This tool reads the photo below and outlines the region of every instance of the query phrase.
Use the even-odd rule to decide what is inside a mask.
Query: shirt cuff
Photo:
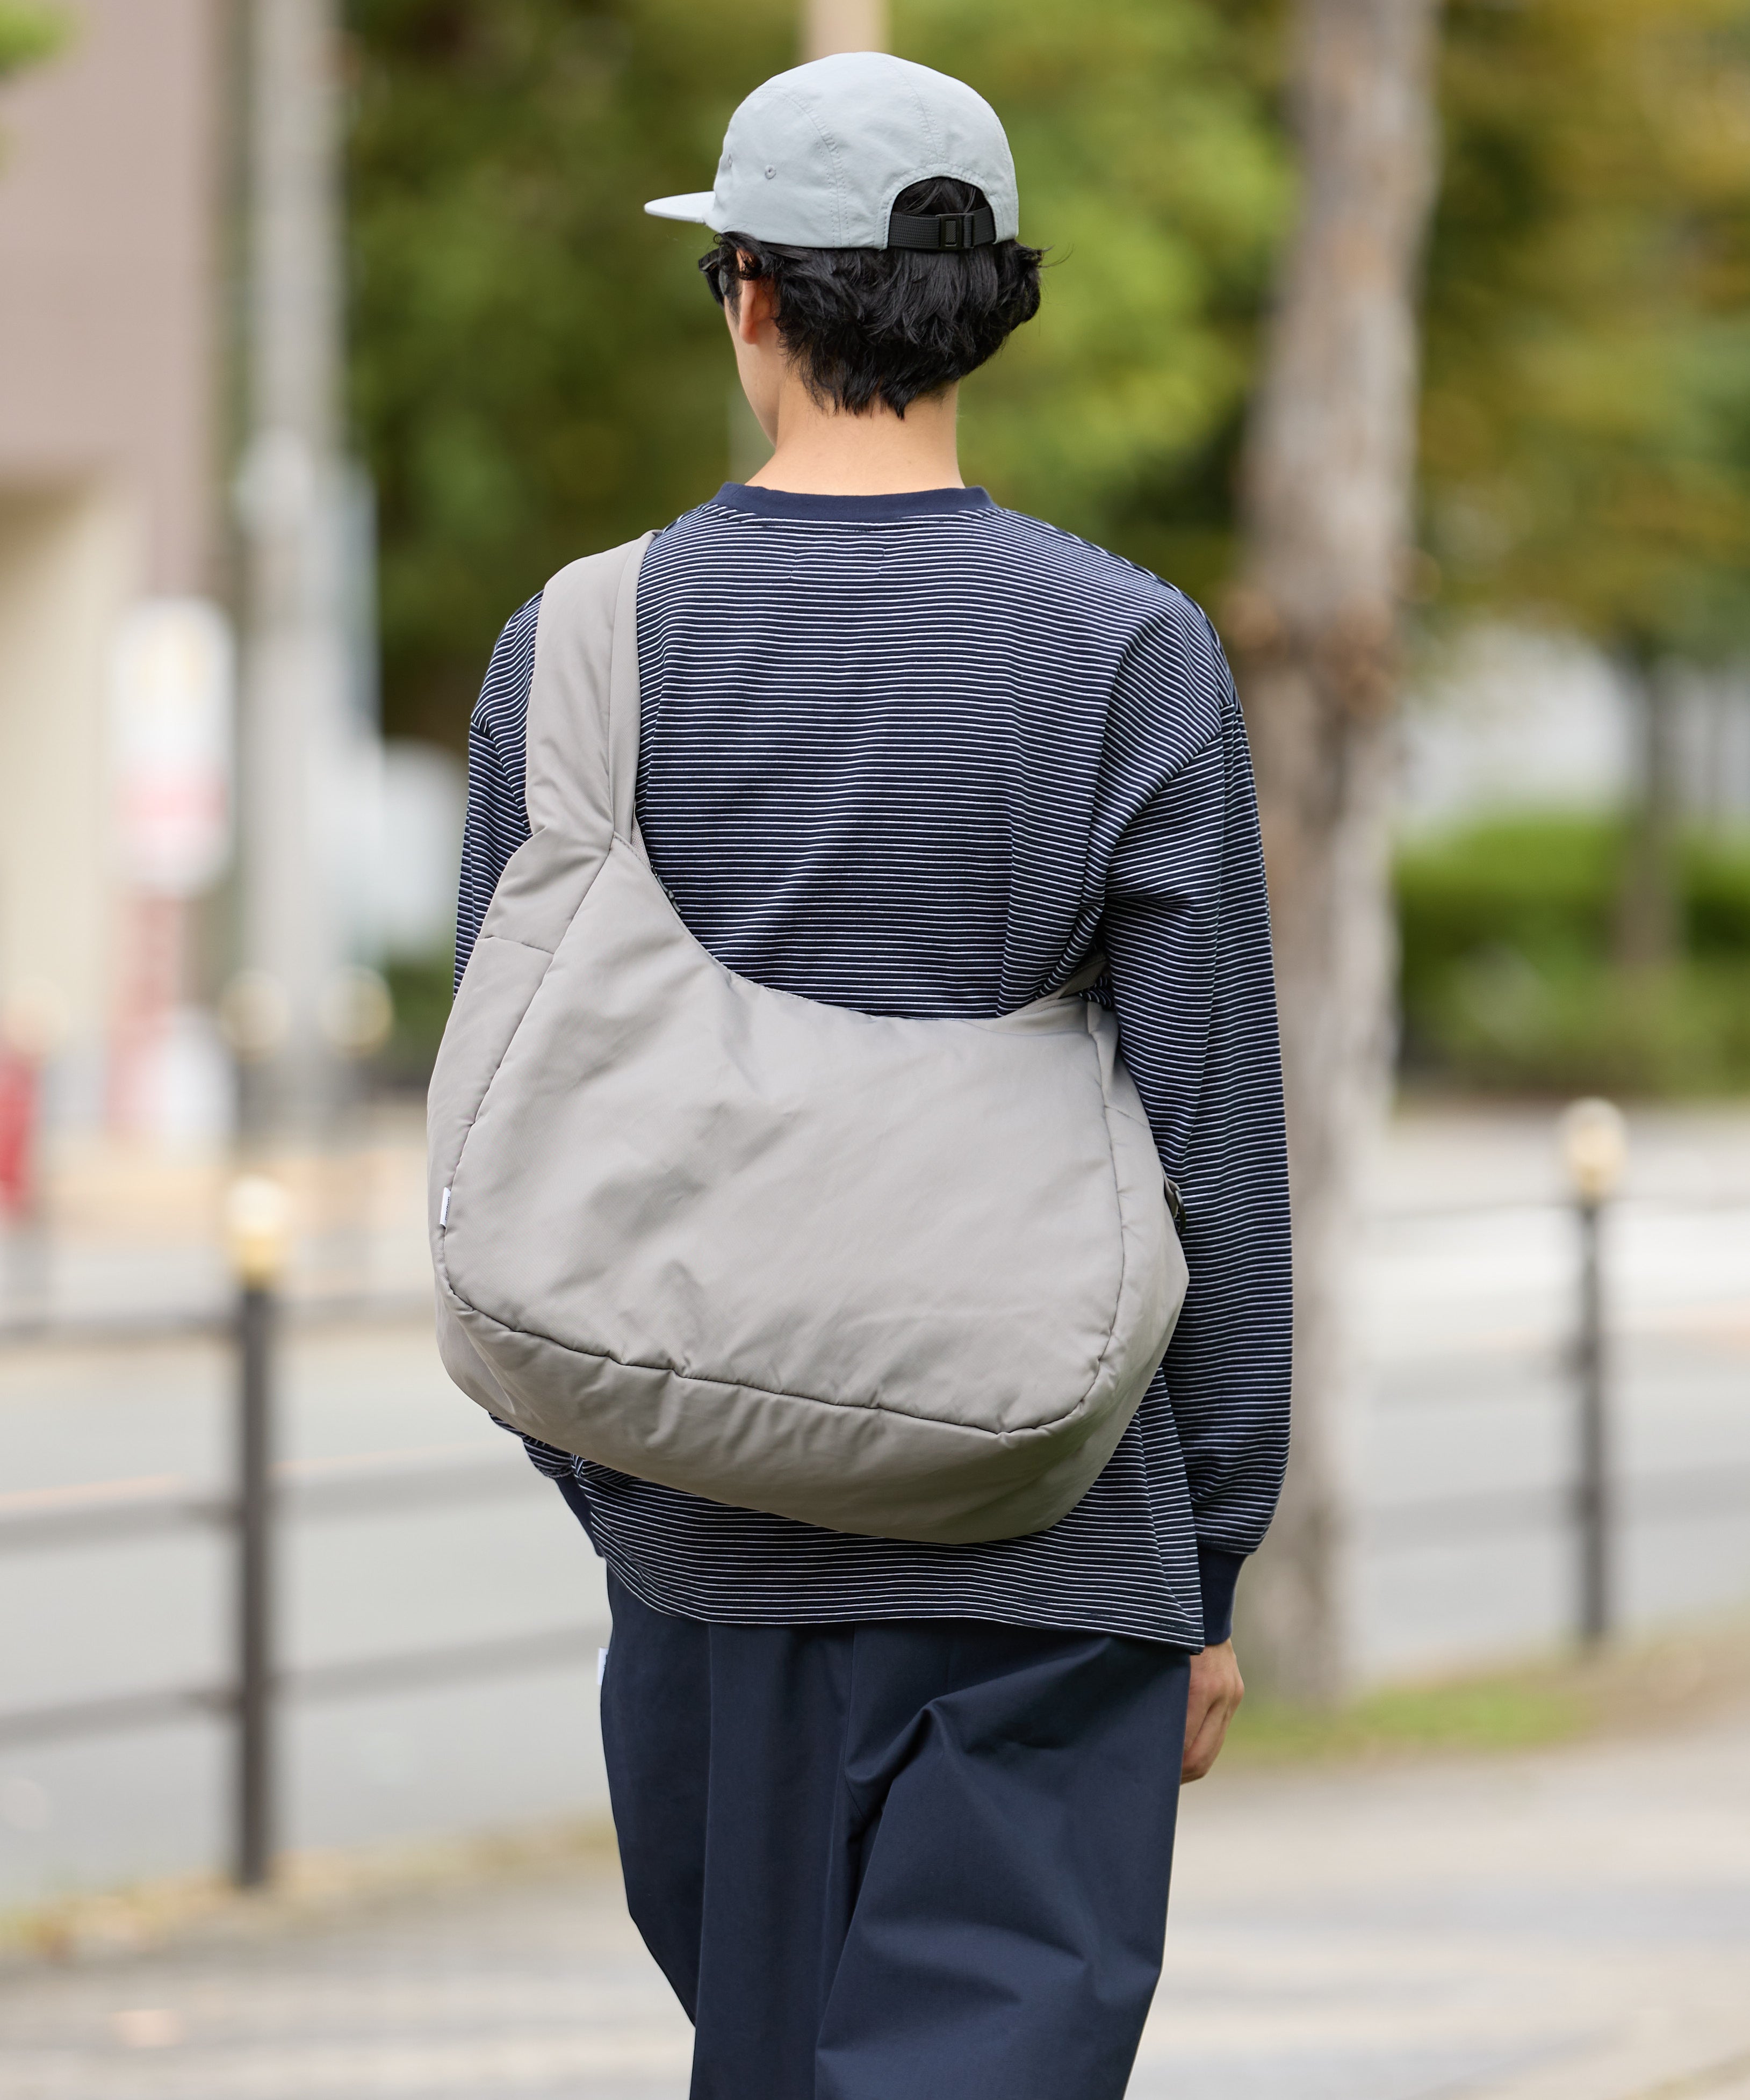
[[[1214,1646],[1227,1641],[1231,1636],[1235,1587],[1246,1556],[1199,1541],[1198,1553],[1205,1646]]]

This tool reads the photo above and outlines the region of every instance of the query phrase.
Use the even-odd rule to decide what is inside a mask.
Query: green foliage
[[[1750,1688],[1750,1625],[1738,1612],[1649,1643],[1549,1655],[1514,1666],[1376,1689],[1332,1710],[1248,1697],[1232,1725],[1222,1763],[1264,1764],[1324,1759],[1385,1759],[1416,1756],[1509,1753],[1581,1737],[1669,1728],[1735,1705]]]
[[[1698,957],[1742,962],[1750,958],[1750,839],[1708,839],[1690,842],[1686,857],[1685,911],[1686,938],[1690,951]]]
[[[1441,834],[1406,848],[1399,857],[1397,872],[1405,1004],[1418,1011],[1425,1008],[1438,982],[1459,966],[1497,945],[1547,966],[1602,959],[1606,949],[1621,851],[1620,826],[1610,819],[1558,815],[1497,819]]]
[[[1280,1701],[1248,1699],[1232,1725],[1222,1760],[1226,1764],[1272,1764],[1332,1759],[1379,1759],[1418,1754],[1489,1754],[1541,1747],[1581,1735],[1592,1718],[1585,1699],[1568,1683],[1512,1676],[1381,1690],[1331,1712]]]
[[[1224,563],[1231,505],[1225,474],[1208,470],[1230,450],[1247,394],[1255,323],[1288,203],[1288,170],[1258,54],[1275,46],[1262,8],[1117,0],[1090,20],[1055,0],[902,0],[895,12],[895,46],[904,55],[968,78],[1001,112],[1015,152],[1026,240],[1048,250],[1042,311],[965,390],[965,470],[1008,504],[1041,514],[1161,570],[1187,589],[1206,593]]]
[[[670,518],[709,495],[727,473],[732,369],[717,312],[691,267],[705,234],[643,217],[644,198],[708,183],[730,110],[759,80],[793,62],[796,0],[758,0],[731,11],[696,0],[350,0],[354,86],[351,151],[353,420],[379,488],[386,711],[391,730],[458,741],[492,638],[508,613],[566,559]],[[1249,335],[1286,197],[1284,165],[1256,61],[1267,0],[1112,0],[1098,28],[1045,0],[900,0],[894,31],[901,53],[962,74],[992,98],[1012,129],[1028,239],[1052,250],[1044,312],[966,390],[966,471],[1009,501],[1094,535],[1203,590],[1221,566],[1229,504],[1222,465],[1246,387]]]
[[[703,234],[644,218],[643,197],[705,182],[734,103],[794,56],[796,0],[757,0],[731,11],[696,0],[347,0],[353,91],[351,163],[354,425],[380,488],[387,712],[391,728],[457,741],[490,639],[506,614],[564,559],[672,515],[708,494],[728,469],[731,368],[715,313],[689,267]],[[1444,184],[1428,262],[1423,459],[1428,533],[1452,607],[1538,607],[1630,653],[1721,656],[1750,636],[1750,0],[1448,0],[1443,67]],[[972,80],[1002,111],[1018,154],[1026,236],[1050,250],[1044,311],[966,390],[966,467],[1005,500],[1097,537],[1206,597],[1231,560],[1233,466],[1270,260],[1289,204],[1287,161],[1274,111],[1278,0],[1119,0],[1087,16],[1052,0],[895,0],[895,48]]]
[[[1750,1027],[1745,1024],[1750,973],[1681,961],[1649,977],[1599,964],[1540,965],[1502,944],[1495,944],[1452,971],[1411,1025],[1437,1077],[1474,1089],[1550,1096],[1589,1093],[1640,1098],[1740,1092],[1750,1087]]]
[[[67,40],[70,24],[60,9],[29,3],[29,0],[0,0],[0,78],[52,55]]]
[[[1410,846],[1399,854],[1397,873],[1406,1066],[1412,1073],[1475,1086],[1551,1093],[1591,1090],[1641,1095],[1734,1090],[1750,1086],[1750,842],[1695,836],[1684,841],[1680,865],[1686,953],[1669,970],[1651,976],[1614,968],[1609,959],[1627,829],[1615,819],[1554,816],[1494,820]]]
[[[723,126],[742,86],[784,63],[793,10],[771,0],[728,11],[661,0],[584,7],[571,0],[355,0],[347,11],[356,80],[351,140],[353,416],[379,492],[387,717],[391,730],[458,740],[493,636],[508,614],[563,562],[665,519],[706,496],[725,473],[729,366],[715,310],[691,267],[704,235],[643,216],[644,198],[700,186],[714,166]]]
[[[1666,651],[1714,658],[1750,644],[1750,597],[1742,587],[1750,551],[1750,0],[1541,0],[1536,7],[1450,0],[1443,98],[1447,165],[1429,264],[1422,455],[1430,543],[1456,602],[1536,607],[1643,659]]]

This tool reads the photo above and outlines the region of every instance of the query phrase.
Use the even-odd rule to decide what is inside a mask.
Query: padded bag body
[[[513,1427],[621,1472],[844,1532],[940,1542],[993,1539],[1045,1529],[1074,1507],[1107,1462],[1164,1352],[1187,1283],[1154,1142],[1107,1012],[1068,991],[991,1021],[871,1017],[755,985],[723,968],[688,933],[644,857],[634,819],[639,706],[634,602],[645,540],[563,569],[542,596],[529,709],[527,790],[532,836],[507,866],[465,973],[437,1061],[429,1101],[431,1220],[442,1358],[458,1386]]]

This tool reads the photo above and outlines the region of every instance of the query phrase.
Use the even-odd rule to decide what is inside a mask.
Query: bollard
[[[1608,1374],[1602,1238],[1603,1208],[1619,1183],[1626,1158],[1626,1129],[1620,1112],[1604,1100],[1586,1100],[1572,1104],[1561,1119],[1562,1149],[1575,1200],[1581,1256],[1575,1361],[1577,1386],[1575,1518],[1578,1553],[1578,1632],[1582,1643],[1593,1646],[1606,1639],[1613,1627],[1615,1610]]]
[[[276,1290],[285,1260],[287,1201],[279,1184],[261,1176],[246,1176],[232,1185],[225,1219],[230,1254],[238,1286],[236,1521],[236,1541],[233,1879],[243,1889],[263,1886],[271,1877],[274,1850],[274,1676],[272,1586],[272,1363]]]

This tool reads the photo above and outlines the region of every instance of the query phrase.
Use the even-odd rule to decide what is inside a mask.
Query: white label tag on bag
[[[596,1680],[599,1689],[603,1686],[610,1650],[607,1646],[598,1650],[597,1675]]]
[[[440,1229],[446,1228],[450,1206],[451,1188],[444,1187],[441,1196],[439,1222]]]

